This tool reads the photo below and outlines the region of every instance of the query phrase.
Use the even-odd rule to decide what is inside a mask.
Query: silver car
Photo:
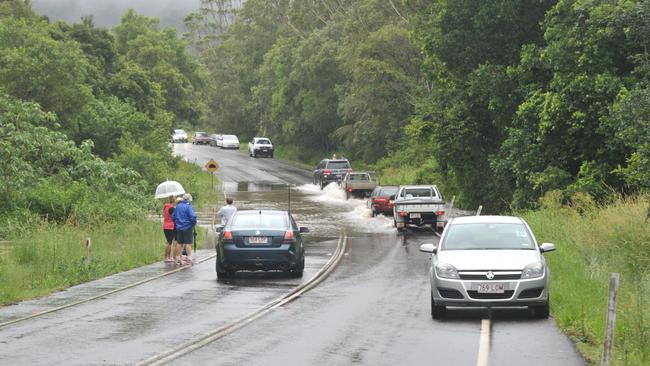
[[[523,219],[509,216],[469,216],[450,219],[437,247],[433,244],[421,244],[420,251],[432,254],[430,275],[431,281],[431,313],[433,318],[444,318],[447,306],[476,306],[480,307],[507,306],[528,306],[538,318],[547,318],[549,314],[549,272],[543,253],[555,250],[554,244],[544,243],[539,247],[530,228]]]

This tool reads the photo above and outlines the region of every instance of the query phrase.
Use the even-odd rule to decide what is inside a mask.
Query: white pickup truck
[[[398,231],[403,231],[409,225],[423,226],[429,224],[434,231],[440,232],[444,227],[445,203],[441,194],[435,185],[410,185],[408,186],[400,186],[394,201],[394,224]]]

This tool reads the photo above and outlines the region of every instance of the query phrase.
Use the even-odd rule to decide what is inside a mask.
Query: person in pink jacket
[[[171,255],[172,244],[174,240],[176,235],[175,230],[175,225],[172,216],[175,206],[174,207],[175,200],[173,196],[169,196],[168,202],[164,204],[163,211],[163,229],[166,240],[165,253],[165,262],[172,262],[174,261]]]

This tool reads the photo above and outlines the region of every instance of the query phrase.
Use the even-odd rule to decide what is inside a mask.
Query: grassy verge
[[[163,259],[165,241],[160,222],[147,220],[143,217],[139,222],[113,223],[105,222],[82,227],[69,224],[62,225],[43,222],[38,229],[4,246],[0,252],[0,301],[0,306],[36,297],[43,296],[70,286],[155,262]],[[218,201],[220,196],[212,187],[210,174],[194,164],[181,161],[173,171],[168,172],[169,179],[179,181],[194,198],[193,204],[198,212],[203,207]],[[84,264],[85,249],[83,245],[86,238],[92,238],[92,263],[87,268]],[[197,241],[201,243],[204,239],[206,232],[199,228]],[[163,209],[160,202],[157,214]],[[215,176],[215,187],[219,183]]]
[[[617,322],[615,344],[615,365],[650,365],[650,314],[648,310],[650,289],[650,224],[646,220],[648,210],[647,197],[621,200],[605,207],[598,208],[587,200],[573,208],[555,206],[523,214],[536,233],[540,242],[554,242],[559,250],[546,256],[552,272],[551,291],[551,312],[561,329],[573,339],[588,362],[592,364],[599,364],[601,355],[607,304],[609,276],[611,272],[619,272],[621,276],[617,312]]]

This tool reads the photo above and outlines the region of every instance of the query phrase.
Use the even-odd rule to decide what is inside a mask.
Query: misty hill
[[[180,30],[183,30],[183,20],[187,14],[198,9],[201,0],[93,0],[33,0],[33,8],[40,14],[48,16],[52,21],[63,20],[72,23],[80,22],[80,17],[93,14],[96,26],[111,27],[119,24],[121,17],[127,9],[132,8],[143,15],[160,18],[162,26],[173,26]]]

